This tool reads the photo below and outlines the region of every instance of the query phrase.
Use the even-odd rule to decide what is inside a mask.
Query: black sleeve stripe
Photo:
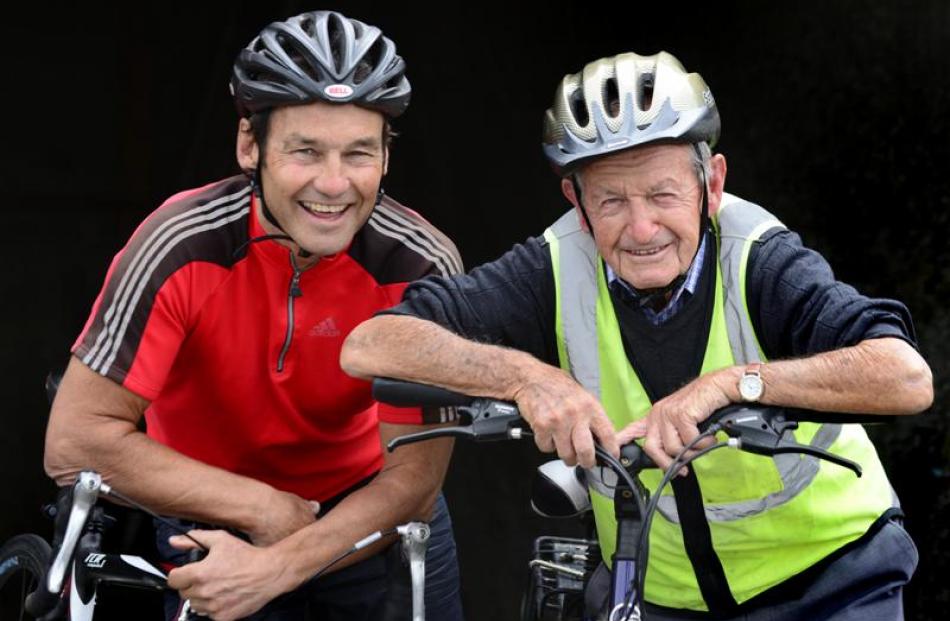
[[[413,250],[423,257],[432,262],[438,269],[441,275],[446,276],[452,274],[451,267],[443,255],[433,253],[431,247],[417,243],[417,238],[414,237],[404,228],[394,225],[383,218],[374,214],[368,222],[371,227],[382,235],[398,240],[404,245]]]
[[[461,260],[454,248],[447,246],[432,233],[419,223],[413,221],[394,209],[384,204],[379,204],[375,210],[370,220],[371,226],[383,235],[403,240],[408,245],[438,266],[443,276],[449,276],[463,271]]]
[[[454,273],[460,273],[464,271],[463,262],[454,244],[438,230],[433,228],[427,221],[417,222],[408,217],[407,213],[394,209],[384,204],[384,214],[391,218],[395,221],[410,227],[427,240],[449,260]]]
[[[390,230],[400,232],[410,237],[419,244],[424,246],[445,262],[452,273],[457,273],[463,270],[461,260],[453,246],[447,245],[422,223],[414,221],[404,213],[384,203],[378,206],[374,214],[378,214],[377,222],[385,222]]]
[[[103,375],[107,374],[118,353],[133,313],[154,271],[174,248],[184,240],[194,235],[224,226],[249,214],[250,188],[246,187],[239,191],[212,201],[196,209],[191,209],[170,218],[154,229],[136,251],[127,268],[123,271],[120,283],[102,320],[103,326],[99,332],[95,343],[84,357],[83,362],[92,369]]]

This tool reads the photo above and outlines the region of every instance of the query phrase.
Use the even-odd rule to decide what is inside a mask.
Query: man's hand
[[[349,334],[341,354],[341,367],[349,374],[357,378],[391,377],[432,384],[462,393],[515,401],[532,429],[539,449],[546,452],[556,452],[566,463],[594,466],[594,437],[612,454],[620,456],[614,430],[600,403],[565,372],[541,361],[528,353],[499,346],[467,340],[430,321],[408,316],[382,315],[367,320]]]
[[[523,416],[531,426],[537,446],[542,452],[554,452],[569,465],[579,463],[586,468],[595,466],[594,437],[598,439],[605,449],[615,456],[619,456],[619,448],[613,426],[607,417],[600,403],[574,380],[561,370],[539,362],[531,367],[521,385],[515,392],[514,398]]]
[[[736,386],[738,366],[700,376],[667,397],[655,403],[645,418],[646,428],[644,450],[661,469],[665,470],[689,442],[699,435],[698,424],[709,417],[713,412],[732,403],[737,396]],[[696,451],[715,443],[713,438],[707,438],[695,446]]]
[[[294,494],[275,489],[258,513],[259,517],[254,526],[246,530],[247,534],[255,545],[264,546],[270,545],[303,528],[316,521],[316,515],[319,511],[320,505],[315,501],[308,501]]]
[[[208,616],[219,621],[230,621],[248,616],[288,589],[282,583],[283,565],[272,548],[260,548],[247,543],[223,531],[192,530],[188,533],[210,550],[204,560],[174,569],[168,574],[168,585],[179,592],[181,598],[190,600],[192,610],[199,614]],[[171,537],[169,541],[175,549],[186,550],[198,548],[194,541],[180,535]]]
[[[636,439],[645,437],[648,429],[646,418],[642,418],[625,426],[622,430],[618,431],[616,436],[618,444],[622,447],[632,442]]]

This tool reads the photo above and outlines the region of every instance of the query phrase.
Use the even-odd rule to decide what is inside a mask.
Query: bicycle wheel
[[[28,595],[35,590],[43,578],[50,561],[51,551],[49,544],[39,536],[31,534],[14,536],[0,548],[0,618],[14,621],[31,620],[36,618],[25,611],[25,602]]]

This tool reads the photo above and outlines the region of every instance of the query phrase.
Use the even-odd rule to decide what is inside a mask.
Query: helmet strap
[[[298,251],[297,255],[302,258],[309,258],[313,254],[303,248],[286,232],[268,207],[264,197],[262,184],[261,165],[259,160],[255,168],[250,175],[250,182],[252,191],[260,203],[262,212],[265,218],[276,228],[281,231],[281,234],[264,236],[259,240],[272,239],[284,239],[292,242],[298,246]],[[380,205],[385,196],[385,191],[381,183],[378,189],[374,205],[374,208]]]
[[[251,176],[250,181],[253,192],[261,204],[262,213],[268,222],[281,231],[280,235],[267,236],[268,239],[284,239],[290,241],[299,247],[297,254],[300,258],[308,258],[312,256],[312,253],[306,250],[289,235],[280,224],[269,208],[264,198],[261,170],[261,160],[258,158],[258,162]]]
[[[382,170],[386,172],[388,163],[388,157],[389,151],[387,146],[387,135],[389,135],[390,129],[387,121],[384,117],[383,139],[382,137],[383,151],[383,163]],[[385,195],[385,191],[383,185],[385,178],[385,172],[380,179],[380,184],[377,193],[374,205],[374,209],[380,205]]]
[[[710,219],[708,201],[707,179],[705,173],[705,169],[702,164],[702,154],[697,143],[692,145],[700,159],[700,176],[702,196],[700,210],[699,234],[696,252],[693,258],[694,261],[703,237],[708,229],[710,224]]]
[[[589,217],[583,204],[581,187],[576,173],[574,173],[570,176],[577,203],[582,214],[585,222],[592,237],[593,237],[593,229]]]

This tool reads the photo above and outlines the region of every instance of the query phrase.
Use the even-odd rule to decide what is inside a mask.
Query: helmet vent
[[[610,116],[616,118],[620,113],[621,109],[617,81],[615,77],[611,77],[606,80],[604,86],[604,107]]]
[[[569,103],[573,117],[579,126],[586,126],[589,124],[590,120],[586,102],[583,96],[583,91],[580,89],[575,89],[569,97]]]
[[[359,84],[369,77],[373,67],[378,67],[385,53],[385,47],[384,43],[381,39],[377,39],[370,49],[359,63],[353,77],[354,84]]]
[[[640,77],[638,91],[640,94],[640,99],[639,106],[641,110],[646,111],[651,110],[654,88],[654,74],[646,74]]]
[[[284,51],[291,60],[294,67],[306,74],[312,80],[319,80],[321,79],[317,71],[309,61],[305,52],[300,49],[301,43],[295,37],[288,36],[283,33],[278,33],[275,38],[277,43]]]
[[[333,58],[334,68],[337,73],[342,72],[342,62],[346,56],[346,38],[344,28],[339,17],[335,14],[331,14],[327,22],[328,34]]]
[[[323,79],[317,67],[313,66],[304,55],[296,51],[290,51],[289,54],[294,63],[294,65],[304,72],[311,80],[320,81]]]

